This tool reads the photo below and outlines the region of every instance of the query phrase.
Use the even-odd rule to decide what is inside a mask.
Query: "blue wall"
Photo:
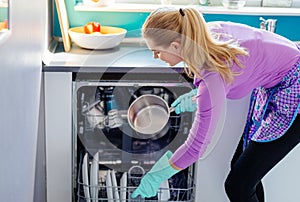
[[[66,4],[69,20],[70,27],[79,26],[83,25],[90,21],[97,21],[104,25],[116,26],[124,28],[128,30],[127,37],[135,37],[140,36],[140,29],[144,21],[149,14],[150,13],[138,12],[131,13],[121,12],[94,12],[74,11],[74,1],[70,0],[66,0]],[[277,19],[276,33],[277,33],[295,41],[300,41],[300,27],[296,27],[300,25],[300,16],[262,16],[266,19],[273,18]],[[240,15],[218,14],[204,14],[206,21],[213,21],[217,20],[239,22],[247,24],[255,27],[259,27],[259,18],[261,15],[253,16],[255,15]],[[61,36],[55,5],[54,6],[54,25],[53,36]]]
[[[8,8],[0,8],[0,22],[6,20],[4,19],[8,19]]]

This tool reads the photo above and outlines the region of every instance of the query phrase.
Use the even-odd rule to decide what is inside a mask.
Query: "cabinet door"
[[[71,112],[72,104],[72,73],[48,72],[44,72],[45,110],[45,129],[46,159],[47,199],[48,202],[59,202],[57,201],[71,202],[72,172],[71,163],[72,165],[72,158],[71,154],[72,148],[72,110]]]

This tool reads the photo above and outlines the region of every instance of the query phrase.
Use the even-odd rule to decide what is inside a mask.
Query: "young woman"
[[[150,50],[152,50],[155,58],[159,58],[172,66],[182,61],[187,65],[186,72],[194,78],[194,84],[197,88],[186,94],[181,96],[172,104],[178,114],[183,112],[196,110],[194,122],[187,139],[173,154],[169,151],[163,156],[143,178],[139,186],[132,195],[133,199],[139,195],[144,198],[154,196],[162,182],[198,160],[204,152],[212,137],[223,106],[225,99],[239,99],[253,92],[244,134],[231,162],[231,169],[225,183],[225,189],[230,202],[251,202],[264,201],[263,187],[261,181],[264,176],[292,150],[300,142],[300,122],[299,118],[300,96],[300,51],[296,44],[283,37],[273,33],[241,24],[229,22],[221,22],[206,23],[200,12],[193,8],[178,9],[172,8],[160,8],[150,14],[143,25],[142,33]],[[195,105],[191,98],[197,96]]]

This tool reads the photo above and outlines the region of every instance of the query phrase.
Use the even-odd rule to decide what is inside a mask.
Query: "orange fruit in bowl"
[[[84,27],[84,32],[87,34],[91,34],[95,32],[101,32],[101,27],[100,23],[96,22],[91,22],[87,23]]]
[[[0,30],[4,29],[8,29],[8,20],[4,20],[3,22],[0,22]]]

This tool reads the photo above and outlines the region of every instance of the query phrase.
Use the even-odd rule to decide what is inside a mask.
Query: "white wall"
[[[300,145],[296,145],[298,146],[292,150],[281,162],[272,169],[270,173],[265,177],[263,181],[266,194],[266,202],[284,202],[282,201],[291,202],[300,202],[300,159],[299,161],[300,153]]]

